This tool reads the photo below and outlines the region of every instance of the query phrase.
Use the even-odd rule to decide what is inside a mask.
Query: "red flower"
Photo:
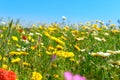
[[[24,31],[21,29],[19,29],[18,32],[22,33]]]
[[[24,40],[27,40],[27,37],[26,36],[22,36],[23,41]]]
[[[16,80],[16,74],[12,71],[8,71],[0,68],[0,80]]]

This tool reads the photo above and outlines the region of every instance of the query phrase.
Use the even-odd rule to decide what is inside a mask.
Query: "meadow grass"
[[[17,75],[17,79],[19,80],[37,80],[37,78],[35,79],[33,77],[33,72],[37,72],[40,75],[36,74],[36,75],[39,79],[38,80],[41,80],[40,77],[42,77],[42,80],[65,80],[63,75],[65,71],[70,71],[74,74],[80,74],[81,76],[85,76],[87,80],[120,80],[120,29],[114,24],[110,24],[106,26],[105,24],[101,24],[100,22],[83,24],[84,25],[78,25],[76,30],[75,26],[65,25],[62,27],[60,27],[64,25],[57,24],[55,23],[48,25],[44,25],[36,26],[34,25],[28,28],[26,28],[18,24],[13,24],[13,20],[11,20],[8,24],[2,25],[0,25],[0,68],[4,68],[5,69],[14,71]]]

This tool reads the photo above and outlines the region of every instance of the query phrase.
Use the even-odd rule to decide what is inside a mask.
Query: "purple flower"
[[[81,76],[78,74],[73,75],[71,72],[68,71],[64,72],[64,74],[65,80],[86,80],[86,78],[82,76]]]
[[[56,55],[54,54],[53,53],[51,61],[54,61],[56,59]]]

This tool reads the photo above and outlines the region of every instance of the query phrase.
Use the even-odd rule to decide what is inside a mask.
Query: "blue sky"
[[[120,12],[119,8],[120,8],[119,2],[120,4],[120,0],[0,0],[0,17],[6,18],[11,17],[9,18],[19,19],[28,22],[30,21],[35,22],[46,22],[48,23],[57,21],[58,22],[62,21],[61,16],[65,16],[67,17],[67,21],[78,23],[78,22],[82,22],[94,20],[101,20],[105,22],[109,20],[112,20],[113,22],[117,22],[117,19],[120,19]]]

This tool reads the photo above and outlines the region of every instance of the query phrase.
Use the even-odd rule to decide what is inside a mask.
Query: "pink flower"
[[[64,74],[65,80],[86,80],[86,78],[82,76],[81,76],[78,74],[73,75],[71,72],[68,71],[64,72]]]

